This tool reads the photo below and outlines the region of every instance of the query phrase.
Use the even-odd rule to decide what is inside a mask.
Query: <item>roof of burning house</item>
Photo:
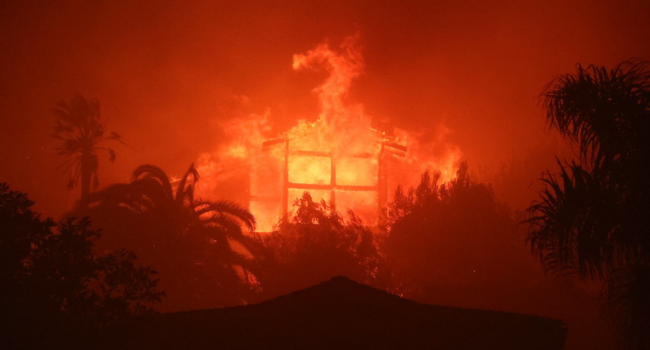
[[[567,334],[567,327],[562,321],[529,315],[493,311],[456,308],[423,304],[396,296],[352,281],[344,277],[336,277],[318,285],[254,305],[208,310],[189,311],[158,315],[138,322],[121,331],[120,347],[139,349],[325,349],[417,349],[563,349]]]

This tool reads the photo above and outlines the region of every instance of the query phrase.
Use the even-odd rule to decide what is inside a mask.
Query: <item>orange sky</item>
[[[172,174],[180,174],[203,152],[209,152],[226,139],[219,124],[238,115],[269,112],[278,132],[295,125],[297,119],[316,119],[319,103],[310,90],[322,83],[326,73],[294,71],[291,64],[293,55],[307,51],[327,39],[336,44],[344,37],[358,32],[365,61],[365,73],[353,83],[350,99],[363,104],[367,115],[384,118],[402,129],[425,132],[441,123],[453,131],[449,138],[462,150],[471,167],[492,164],[517,153],[522,154],[551,142],[537,98],[544,87],[556,75],[574,71],[575,63],[609,65],[634,57],[650,60],[650,2],[644,1],[539,1],[327,1],[217,1],[169,2],[65,1],[4,1],[0,5],[0,141],[0,181],[6,181],[15,189],[27,192],[46,215],[60,215],[79,194],[65,191],[66,175],[55,169],[64,160],[54,155],[55,140],[50,136],[55,118],[48,111],[58,100],[69,99],[76,92],[99,99],[110,130],[118,131],[132,148],[116,145],[117,163],[100,163],[101,184],[128,181],[131,170],[143,163],[158,165]]]

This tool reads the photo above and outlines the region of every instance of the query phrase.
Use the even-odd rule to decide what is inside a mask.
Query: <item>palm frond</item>
[[[133,190],[131,184],[113,184],[100,191],[94,192],[89,194],[87,198],[87,206],[90,207],[102,204],[112,206],[119,206],[121,203],[130,202],[133,197]]]
[[[144,178],[135,180],[130,183],[131,188],[131,192],[133,196],[143,197],[147,198],[147,201],[152,204],[149,206],[156,206],[163,210],[167,209],[172,210],[176,208],[173,198],[169,196],[169,192],[157,179],[151,178]]]
[[[639,137],[639,126],[645,124],[647,129],[648,107],[650,103],[650,75],[646,70],[648,62],[627,61],[608,71],[603,67],[589,66],[585,68],[578,64],[576,74],[567,74],[558,78],[547,87],[543,95],[549,125],[556,128],[579,146],[581,160],[590,163],[609,162],[619,157],[633,153]]]
[[[189,204],[193,203],[194,199],[194,187],[199,178],[199,174],[192,163],[187,171],[181,179],[177,189],[176,195],[176,199],[178,203],[183,203],[187,200]],[[187,183],[189,179],[189,184]]]
[[[543,265],[550,271],[559,273],[565,270],[575,272],[585,277],[602,279],[608,267],[615,261],[609,240],[615,229],[609,218],[614,210],[612,199],[603,189],[602,183],[593,175],[576,163],[565,165],[560,164],[560,172],[556,177],[549,173],[541,180],[547,185],[540,195],[540,199],[529,206],[526,223],[529,223],[528,241],[532,251],[538,254]]]
[[[140,178],[148,179],[152,179],[160,183],[165,194],[169,198],[174,198],[173,196],[171,184],[170,180],[166,173],[160,168],[153,165],[146,164],[138,166],[133,172],[132,177],[132,183]]]
[[[249,210],[234,202],[223,200],[216,201],[197,201],[194,206],[196,213],[200,216],[210,212],[218,213],[224,216],[230,216],[235,218],[246,226],[251,233],[255,229],[256,221],[253,215]]]

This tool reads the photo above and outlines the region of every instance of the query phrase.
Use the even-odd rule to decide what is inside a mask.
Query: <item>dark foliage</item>
[[[165,294],[157,290],[157,280],[153,279],[155,272],[150,268],[137,266],[134,253],[123,250],[103,256],[95,256],[91,249],[101,234],[97,231],[91,230],[87,219],[69,219],[57,225],[49,218],[41,220],[38,214],[31,210],[32,203],[25,194],[11,190],[6,183],[0,183],[0,250],[2,257],[0,268],[2,272],[1,297],[3,339],[10,344],[25,346],[41,342],[63,340],[54,338],[51,333],[68,334],[78,328],[79,333],[87,332],[94,327],[104,327],[133,316],[151,313],[153,304],[158,303]],[[50,335],[32,339],[39,331]]]
[[[354,280],[370,284],[386,286],[387,279],[384,261],[378,252],[371,232],[351,210],[347,220],[324,201],[314,202],[309,193],[305,192],[294,204],[295,212],[282,218],[272,233],[260,237],[266,252],[262,267],[260,282],[265,296],[275,296],[309,286],[337,275],[344,275]]]
[[[35,239],[32,243],[32,250],[24,262],[29,286],[34,290],[47,291],[45,295],[48,307],[62,311],[78,319],[101,326],[136,315],[143,315],[153,312],[153,304],[159,302],[165,293],[157,291],[157,280],[151,279],[156,272],[148,267],[140,267],[135,264],[136,258],[134,253],[123,249],[104,256],[94,256],[92,248],[100,237],[100,233],[89,228],[90,222],[86,219],[77,220],[70,218],[58,225],[57,231]]]
[[[455,179],[445,184],[439,184],[439,175],[425,172],[418,187],[405,192],[399,187],[390,208],[388,236],[381,246],[401,275],[405,296],[436,303],[458,303],[484,299],[491,289],[506,289],[510,279],[526,275],[525,264],[519,264],[525,260],[523,242],[516,233],[516,223],[506,205],[496,203],[491,189],[488,185],[472,182],[467,172],[467,164],[463,163],[459,169]],[[480,303],[472,306],[488,306]]]
[[[224,201],[205,201],[194,198],[195,185],[200,176],[192,165],[180,180],[173,183],[161,168],[144,164],[134,171],[132,181],[127,184],[114,184],[101,191],[89,195],[87,202],[81,204],[74,215],[88,215],[93,221],[93,225],[103,229],[104,237],[98,246],[105,249],[114,249],[123,245],[135,251],[140,260],[155,267],[160,272],[161,286],[167,293],[168,297],[162,305],[165,310],[181,310],[227,306],[244,303],[250,296],[251,292],[245,275],[256,269],[256,261],[246,253],[255,242],[245,231],[254,231],[255,219],[248,210],[235,203]]]
[[[648,292],[650,261],[650,184],[646,169],[650,161],[650,144],[647,139],[650,135],[650,72],[646,62],[624,62],[610,71],[603,67],[577,67],[577,73],[561,76],[549,85],[543,95],[549,123],[571,142],[578,150],[579,160],[564,164],[560,162],[560,174],[547,173],[543,180],[547,187],[529,209],[529,240],[531,247],[548,271],[560,274],[575,274],[581,277],[603,282],[603,292],[623,335],[623,346],[627,348],[650,349],[650,300]]]
[[[38,214],[32,211],[31,207],[34,203],[28,199],[26,194],[11,190],[6,183],[0,183],[0,277],[2,281],[1,287],[3,296],[15,296],[20,284],[24,282],[25,269],[24,261],[32,252],[32,242],[50,234],[50,230],[56,224],[50,219],[41,220]]]

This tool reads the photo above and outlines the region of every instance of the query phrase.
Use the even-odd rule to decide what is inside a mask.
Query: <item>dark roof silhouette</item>
[[[144,349],[433,349],[563,349],[567,334],[566,325],[561,321],[542,317],[494,311],[466,309],[422,304],[387,293],[352,281],[344,277],[336,277],[323,283],[254,305],[208,310],[187,311],[160,315],[138,321],[115,333],[110,340],[118,342],[121,348]]]

